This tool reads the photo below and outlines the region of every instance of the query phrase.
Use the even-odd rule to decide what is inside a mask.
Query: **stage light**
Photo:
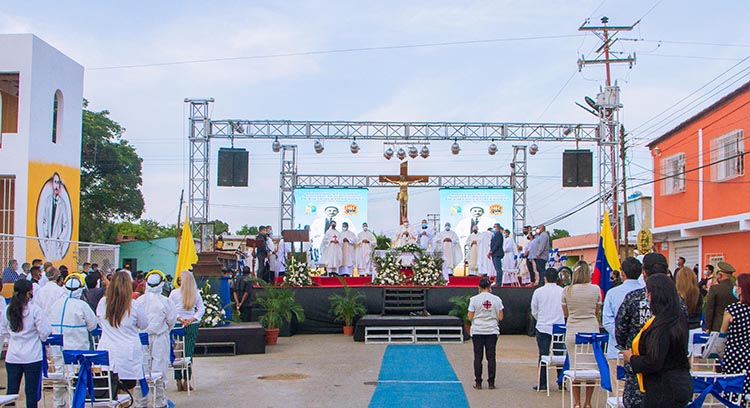
[[[488,152],[490,155],[494,155],[497,153],[498,149],[497,145],[495,143],[491,143],[488,147]]]
[[[314,149],[317,154],[321,154],[324,150],[324,145],[318,140],[317,139],[314,143]]]
[[[531,146],[530,144],[529,151],[530,155],[535,155],[538,151],[539,149],[537,145],[536,144],[532,144]]]
[[[459,145],[457,142],[457,140],[454,140],[454,142],[451,146],[451,153],[454,155],[458,155],[460,151],[461,150]]]
[[[563,134],[566,136],[567,136],[574,131],[574,127],[570,126],[568,126],[563,130]]]
[[[273,142],[272,145],[272,150],[275,154],[276,153],[280,152],[281,148],[281,144],[278,139],[277,137]]]
[[[399,160],[404,160],[406,156],[406,152],[403,148],[399,148],[397,151],[396,155]]]
[[[390,147],[389,147],[384,151],[383,155],[386,159],[390,160],[393,156],[394,152],[392,148]]]
[[[350,147],[351,153],[356,154],[359,152],[360,148],[355,139],[351,144]]]
[[[420,151],[420,156],[425,159],[429,157],[430,153],[430,151],[427,145],[423,145]]]
[[[414,146],[410,146],[408,150],[408,155],[412,158],[416,158],[419,154],[419,153],[416,147]]]

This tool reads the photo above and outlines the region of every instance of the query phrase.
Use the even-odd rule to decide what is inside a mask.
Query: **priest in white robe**
[[[442,251],[443,267],[443,277],[446,281],[449,280],[449,275],[453,273],[454,268],[462,261],[462,255],[458,236],[455,232],[451,230],[451,223],[445,223],[445,230],[437,234],[433,240],[433,250],[438,251]]]
[[[342,237],[341,232],[336,229],[335,221],[330,224],[329,229],[324,236],[321,246],[321,263],[325,265],[326,269],[329,274],[333,274],[337,273],[342,265],[343,258],[342,243]]]
[[[478,275],[479,251],[478,242],[479,236],[478,231],[478,227],[474,226],[471,233],[466,240],[465,246],[467,254],[468,268],[468,275]]]
[[[418,242],[417,241],[417,234],[414,228],[409,223],[408,219],[404,218],[403,222],[399,227],[398,232],[393,242],[394,247],[399,247]]]
[[[366,275],[370,275],[374,276],[373,252],[377,244],[376,236],[370,231],[367,223],[363,223],[363,229],[357,236],[355,250],[356,267],[360,276]]]
[[[426,250],[428,250],[431,242],[434,236],[434,232],[432,228],[428,224],[426,219],[423,219],[420,227],[417,232],[418,236],[418,242],[419,246]]]
[[[478,263],[478,272],[480,276],[487,276],[495,279],[497,274],[492,261],[492,258],[487,256],[490,251],[490,245],[493,234],[491,229],[489,229],[478,234],[478,252],[479,256]]]
[[[276,277],[278,277],[286,272],[286,260],[288,255],[291,251],[291,243],[289,244],[285,243],[283,237],[279,237],[279,239],[276,245],[276,250],[272,257],[272,267]]]
[[[517,262],[516,256],[518,255],[517,245],[514,239],[510,235],[510,230],[506,229],[503,232],[504,236],[503,245],[503,250],[504,254],[502,262],[503,278],[503,283],[513,283],[517,282],[518,270],[516,266]]]
[[[355,262],[355,252],[356,236],[353,232],[349,230],[349,225],[347,221],[342,224],[341,238],[342,258],[342,263],[338,271],[338,275],[352,276]]]

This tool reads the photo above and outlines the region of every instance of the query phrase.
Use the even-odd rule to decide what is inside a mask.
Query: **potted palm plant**
[[[463,296],[454,296],[449,298],[449,302],[453,303],[454,307],[449,311],[449,315],[457,317],[461,319],[464,325],[465,335],[470,333],[471,322],[468,318],[469,304],[471,295],[465,295]]]
[[[266,334],[266,345],[276,345],[279,333],[279,328],[285,323],[291,322],[292,318],[296,317],[299,322],[304,321],[304,311],[302,307],[294,301],[294,293],[291,289],[272,286],[273,285],[263,285],[264,290],[257,297],[255,303],[265,310],[265,314],[259,318],[259,322],[265,328]]]
[[[366,313],[366,308],[359,300],[365,297],[359,292],[350,288],[343,279],[339,278],[344,290],[344,295],[332,294],[329,298],[331,305],[331,311],[336,321],[343,321],[344,325],[343,330],[345,336],[353,336],[353,322],[355,318],[362,316]]]

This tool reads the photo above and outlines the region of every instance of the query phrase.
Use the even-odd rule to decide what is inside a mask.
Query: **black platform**
[[[354,341],[361,342],[365,340],[365,332],[367,327],[423,327],[427,326],[436,327],[463,327],[462,321],[458,318],[453,316],[390,316],[368,315],[359,319],[355,327],[354,336]]]
[[[305,287],[294,289],[296,302],[303,307],[305,314],[304,322],[292,322],[289,332],[281,331],[280,336],[298,334],[329,334],[342,333],[342,322],[336,322],[330,312],[330,305],[329,296],[333,293],[343,295],[343,287]],[[527,334],[530,321],[530,307],[531,299],[534,289],[528,288],[502,288],[492,288],[492,293],[500,297],[504,305],[504,319],[500,324],[501,334]],[[477,288],[459,287],[425,287],[426,293],[426,309],[433,316],[446,317],[454,305],[447,300],[454,296],[473,295],[478,293]],[[370,315],[379,315],[383,312],[384,287],[377,286],[350,288],[364,294],[362,301]],[[263,313],[259,310],[254,310],[253,320]]]
[[[256,323],[244,323],[234,324],[228,326],[209,328],[199,328],[196,344],[196,349],[203,351],[205,355],[226,355],[231,353],[224,343],[234,343],[234,354],[265,354],[265,329]],[[210,352],[212,348],[217,351]]]

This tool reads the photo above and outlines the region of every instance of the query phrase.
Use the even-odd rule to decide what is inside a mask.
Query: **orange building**
[[[746,172],[744,154],[749,149],[745,129],[750,130],[750,83],[747,83],[647,145],[652,153],[654,167],[653,232],[656,249],[668,257],[670,265],[673,269],[679,256],[686,258],[686,266],[700,265],[702,271],[707,264],[715,264],[722,260],[731,263],[739,272],[750,273],[750,258],[747,253],[750,249],[750,178]]]

